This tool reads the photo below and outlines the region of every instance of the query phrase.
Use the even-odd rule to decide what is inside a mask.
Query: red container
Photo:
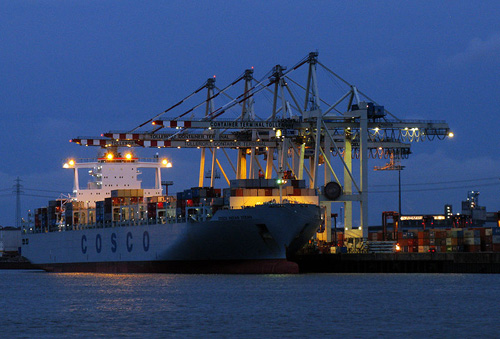
[[[430,244],[430,239],[428,238],[419,238],[418,241],[418,246],[429,246]]]
[[[429,238],[429,231],[419,231],[418,234],[418,238],[421,239]]]

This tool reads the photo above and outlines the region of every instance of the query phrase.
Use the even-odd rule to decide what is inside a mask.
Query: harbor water
[[[145,274],[58,274],[39,271],[1,270],[0,275],[0,338],[113,337],[218,337],[338,337],[359,338],[382,337],[438,338],[449,337],[498,337],[500,330],[500,275],[448,274],[312,274],[290,275],[199,275]]]

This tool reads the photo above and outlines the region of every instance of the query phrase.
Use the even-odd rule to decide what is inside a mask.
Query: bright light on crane
[[[450,131],[448,134],[449,139],[450,138],[453,138],[454,137],[454,133]]]
[[[168,168],[171,168],[172,167],[172,163],[170,162],[166,159],[162,159],[161,164],[162,162],[162,165]]]
[[[75,165],[75,161],[72,159],[69,160],[69,161],[63,164],[63,168],[69,168],[74,166]]]

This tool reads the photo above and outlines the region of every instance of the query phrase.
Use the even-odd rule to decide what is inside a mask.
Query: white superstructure
[[[95,208],[95,201],[101,201],[107,198],[111,197],[111,191],[121,189],[141,189],[140,169],[147,168],[151,168],[155,170],[155,183],[154,188],[144,189],[144,197],[158,196],[162,196],[161,177],[161,168],[171,167],[171,163],[166,159],[157,157],[146,159],[141,159],[134,157],[132,153],[127,153],[123,154],[109,151],[97,159],[79,159],[78,162],[73,159],[68,159],[63,166],[65,168],[70,168],[74,170],[74,177],[73,200],[83,202],[90,208]],[[79,170],[88,168],[88,174],[94,179],[87,183],[87,188],[81,188],[79,182]]]

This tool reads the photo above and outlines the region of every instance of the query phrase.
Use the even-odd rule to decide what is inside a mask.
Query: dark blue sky
[[[58,197],[56,193],[28,191],[34,189],[70,192],[72,188],[72,174],[61,167],[64,158],[94,156],[96,149],[71,145],[68,140],[80,135],[98,135],[109,130],[127,130],[165,109],[196,89],[209,77],[217,74],[217,84],[221,87],[236,78],[244,69],[254,66],[256,78],[261,77],[276,64],[291,66],[310,52],[318,49],[320,61],[376,100],[397,116],[404,119],[447,120],[457,136],[453,140],[426,142],[413,145],[413,155],[403,163],[403,213],[442,213],[444,203],[452,203],[456,212],[469,189],[480,190],[480,203],[490,211],[500,210],[499,116],[500,98],[500,3],[496,1],[307,1],[209,1],[2,1],[0,5],[0,64],[1,146],[0,188],[9,189],[19,175],[27,193]],[[370,224],[379,223],[381,210],[397,210],[397,172],[370,172]],[[196,185],[197,169],[182,152],[166,150],[174,162],[171,178],[179,189]],[[15,198],[8,189],[0,192],[0,225],[14,224]],[[23,210],[44,205],[49,198],[24,196],[22,202]],[[373,160],[369,167],[382,164]],[[391,193],[375,193],[382,190],[395,191]],[[321,88],[325,98],[329,89]]]

